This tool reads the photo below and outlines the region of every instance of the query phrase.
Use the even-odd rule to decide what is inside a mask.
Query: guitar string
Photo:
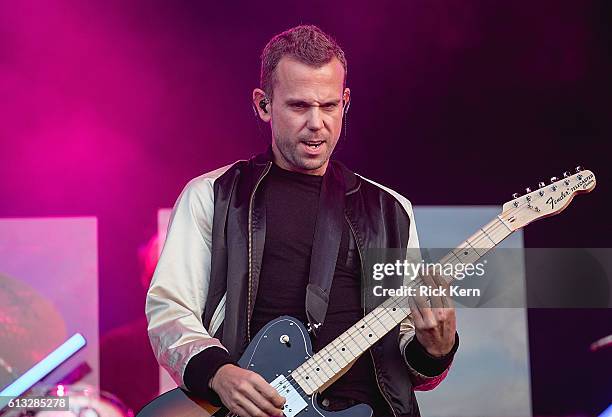
[[[498,232],[500,228],[506,227],[509,233],[504,238],[513,232],[504,222],[504,217],[515,215],[525,207],[525,204],[516,207],[512,208],[505,212],[500,215],[496,219],[491,221],[489,226],[486,225],[481,228],[481,232],[477,232],[475,237],[470,244],[470,238],[466,239],[463,243],[466,243],[474,249],[479,256],[475,259],[477,259],[484,256],[484,252],[481,256],[478,252],[474,246],[486,239],[490,240],[494,244],[490,248],[486,248],[487,252],[498,244],[499,242],[496,243],[489,235]],[[319,364],[318,368],[324,369],[325,368],[318,363],[322,358],[315,358],[314,355],[308,361],[299,366],[304,368],[303,371],[305,371],[309,374],[312,374],[312,370],[315,366],[315,364],[310,365],[312,366],[307,365],[310,361],[311,363],[313,359]],[[324,353],[333,353],[328,351],[332,349],[335,349],[337,353],[341,355],[340,351],[334,342],[332,342],[318,352],[327,351]],[[456,248],[448,253],[443,259],[449,256],[454,256],[457,260],[461,261],[455,252],[459,248]],[[348,337],[351,329],[356,329],[356,325],[354,325],[336,339],[338,341],[345,333]],[[375,331],[366,320],[363,321],[367,324],[369,329],[376,333]],[[414,280],[413,285],[418,283],[422,283],[419,278]],[[333,371],[333,368],[329,367],[333,374],[332,379],[336,372]],[[380,318],[374,315],[372,317],[376,318],[380,323]],[[385,333],[385,334],[392,329],[386,330],[385,327],[384,325],[381,327],[387,331]],[[360,335],[365,338],[357,329],[356,333]],[[355,359],[359,356],[365,352],[366,348]],[[431,300],[428,296],[425,300]],[[351,350],[351,355],[355,356],[353,352]],[[332,378],[325,376],[328,380]],[[363,318],[366,319],[369,315]],[[349,339],[346,336],[344,339]],[[319,356],[326,356],[324,355],[316,355]],[[461,251],[465,250],[463,247]],[[354,337],[351,338],[354,340]],[[391,316],[394,320],[393,316]]]
[[[503,226],[508,227],[509,232],[502,240],[510,234],[514,232],[504,223],[503,219],[504,213],[507,217],[512,212],[522,211],[529,204],[522,204],[513,208],[512,208],[507,212],[503,212],[494,220],[492,225],[488,227],[486,225],[481,228],[480,229],[482,232],[476,232],[476,239],[471,242],[469,238],[462,242],[470,246],[478,255],[477,259],[485,255],[489,250],[494,248],[499,242],[496,243],[489,235],[500,230],[497,230]],[[490,240],[494,244],[489,248],[481,248],[486,250],[483,254],[479,254],[474,245],[486,239]],[[382,328],[386,331],[382,337],[378,337],[377,341],[385,335],[390,329],[386,330],[384,324],[381,322],[380,317],[376,316],[376,311],[383,311],[380,307],[372,311],[371,317],[376,318],[378,322],[382,325]],[[346,335],[345,339],[349,339],[350,334],[350,330],[356,330],[356,333],[362,336],[364,335],[356,328],[356,324],[350,328],[341,335],[335,340],[339,340],[343,335]],[[449,256],[454,257],[461,262],[461,260],[455,252],[459,248],[457,247],[442,258],[441,260]],[[306,365],[314,359],[318,361],[320,359],[314,357],[314,355],[310,359],[300,365],[296,370],[302,367],[306,367]],[[322,349],[333,348],[339,353],[337,345],[336,347],[333,341],[332,343]],[[368,321],[364,319],[371,315],[369,314],[363,318],[364,322],[373,333],[376,333],[367,322]],[[415,279],[412,286],[415,286],[414,283],[419,282],[423,283],[420,277]],[[301,389],[301,385],[294,379],[290,378],[296,382],[298,389],[302,390]],[[231,414],[227,414],[227,416],[236,417],[238,416],[232,412]],[[387,311],[387,314],[395,321],[397,320]],[[355,356],[351,349],[347,347],[351,355]],[[276,389],[282,385],[282,382],[274,387]],[[430,301],[430,297],[426,297],[426,301]],[[354,359],[364,353],[366,349],[362,352]],[[292,384],[290,384],[295,389],[297,388]],[[399,299],[406,299],[406,297],[402,297]],[[463,252],[466,248],[461,248]],[[351,337],[350,339],[354,340],[354,337]],[[393,302],[398,303],[398,301],[396,300]],[[449,283],[453,281],[451,279]],[[515,215],[516,213],[511,214]],[[322,368],[321,366],[318,367]]]
[[[511,229],[504,223],[504,215],[509,216],[511,212],[516,212],[511,215],[515,215],[517,211],[521,211],[529,204],[524,204],[519,206],[512,208],[506,212],[499,215],[496,219],[491,221],[492,225],[488,226],[487,225],[483,226],[480,230],[482,232],[478,232],[474,235],[476,235],[472,241],[470,241],[470,237],[463,242],[471,247],[478,256],[474,259],[478,259],[485,255],[489,250],[494,248],[498,244],[509,235],[515,231]],[[395,326],[393,326],[387,330],[384,324],[376,314],[379,311],[384,311],[380,306],[362,319],[365,323],[360,327],[363,329],[365,328],[365,324],[378,337],[377,341],[382,337]],[[383,336],[379,336],[368,321],[367,317],[374,318],[381,324],[382,328],[385,332]],[[508,229],[508,233],[497,243],[490,235],[499,231],[504,225]],[[479,243],[486,239],[490,240],[494,244],[488,248],[480,248],[482,249],[486,249],[484,253],[480,254],[475,246]],[[350,331],[355,329],[357,334],[361,335],[367,341],[361,332],[357,328],[355,324],[335,340],[339,340],[344,334],[346,340],[351,336]],[[461,262],[460,258],[456,252],[459,248],[457,247],[442,258],[441,261],[448,257],[457,259],[457,261]],[[337,347],[334,342],[332,342],[322,350],[333,348],[341,355]],[[294,378],[290,378],[297,384],[297,389],[293,384],[289,383],[294,389],[303,391],[305,395],[305,392],[301,389],[301,385]],[[399,300],[404,300],[408,298],[404,296],[405,297],[397,297],[391,300],[399,306]],[[416,278],[411,286],[417,286],[413,284],[423,283],[422,279],[419,277]],[[398,320],[394,317],[387,310],[387,314],[395,321]],[[304,366],[312,360],[309,360],[301,365],[296,370]],[[430,302],[431,298],[430,297],[426,297],[425,300]],[[312,359],[320,360],[320,358],[314,358],[314,354],[311,358]],[[354,356],[355,356],[353,352],[348,348],[349,352]],[[335,377],[336,372],[335,372],[330,368]],[[465,251],[466,248],[461,248],[461,251]],[[452,282],[453,279],[451,278],[448,283]],[[275,387],[275,388],[279,388],[280,384]],[[350,338],[354,340],[354,336]],[[468,255],[466,252],[465,254],[467,257]],[[323,368],[322,365],[318,367]],[[359,355],[363,354],[362,351]],[[232,416],[236,416],[233,413]],[[366,348],[364,351],[368,349]]]
[[[497,242],[490,236],[499,231],[499,229],[505,226],[508,230],[508,234],[502,238],[502,241],[506,237],[513,232],[504,222],[502,217],[504,213],[491,222],[492,224],[489,226],[485,225],[479,230],[482,232],[477,232],[471,242],[469,237],[463,242],[471,247],[477,255],[476,260],[483,256],[491,249],[495,247],[501,240]],[[371,315],[364,317],[364,324],[360,327],[363,329],[365,328],[365,324],[378,337],[377,341],[378,340],[383,337],[387,332],[391,330],[394,326],[389,329],[388,330],[382,321],[381,321],[379,316],[376,315],[378,311],[384,311],[380,308],[373,310]],[[375,318],[381,325],[384,332],[383,336],[378,336],[372,325],[365,319],[369,316]],[[487,250],[482,254],[478,253],[475,246],[480,242],[486,239],[490,240],[494,244],[489,248],[481,248]],[[355,326],[352,326],[337,339],[338,340],[344,335],[346,335],[345,339],[348,339],[348,336],[353,336],[350,338],[354,340],[354,336],[350,334],[350,330],[356,330],[355,333],[363,337],[367,341],[362,333]],[[452,250],[444,257],[441,260],[446,258],[450,256],[456,258],[460,262],[462,262],[456,252],[459,248],[454,248],[456,249]],[[511,209],[506,213],[506,216],[510,215],[510,212],[517,212],[523,209],[526,205],[522,205]],[[324,349],[334,348],[337,353],[341,355],[339,350],[337,346],[332,342],[327,346]],[[415,286],[415,284],[423,282],[420,277],[414,280],[411,286]],[[292,378],[291,379],[295,381],[299,390],[303,391],[300,384]],[[387,310],[387,314],[395,321],[398,321],[390,314]],[[311,360],[309,360],[301,365],[301,367]],[[275,389],[279,387],[282,383],[274,387]],[[290,383],[290,384],[295,390],[296,388],[294,385]],[[393,301],[399,305],[399,302],[396,300]],[[349,349],[350,353],[355,356],[353,352]],[[425,299],[430,301],[430,296]],[[463,251],[467,248],[461,248],[461,251]],[[230,416],[236,417],[235,413]],[[330,366],[331,371],[336,374]],[[399,299],[404,299],[407,297],[403,297]],[[321,365],[319,368],[323,368]],[[362,352],[360,355],[364,353]]]
[[[350,349],[348,341],[356,341],[356,336],[360,336],[367,343],[368,348],[373,345],[358,328],[365,329],[366,325],[370,332],[376,335],[377,337],[374,343],[381,338],[393,328],[398,320],[397,318],[392,316],[390,312],[385,310],[382,308],[377,308],[364,318],[361,325],[359,326],[359,322],[350,328],[336,339],[336,341],[331,343],[319,352],[318,358],[314,358],[315,362],[309,371],[305,365],[303,370],[312,376],[312,368],[318,364],[320,365],[316,369],[322,369],[324,374],[327,374],[326,369],[327,367],[331,372],[333,376],[323,375],[320,379],[325,383],[337,373],[329,364],[323,361],[326,366],[321,365],[320,363],[322,359],[321,356],[326,357],[327,355],[341,357],[346,361],[346,359],[341,352],[337,342],[341,342],[343,348],[347,347],[351,355],[353,355],[353,359],[347,361],[347,365],[351,360],[355,359],[368,349],[357,344],[357,348],[362,351],[357,355]],[[393,320],[394,325],[390,326],[380,319],[386,314]],[[411,285],[417,285],[421,280],[417,280]],[[381,328],[383,332],[382,336],[378,334]],[[304,376],[305,380],[309,379],[309,375]],[[340,370],[344,367],[340,364]],[[323,384],[317,383],[320,387]],[[378,321],[379,326],[375,325]],[[335,356],[333,351],[337,354]],[[458,258],[455,254],[454,256]]]
[[[492,225],[488,226],[486,225],[479,229],[482,231],[475,233],[476,237],[470,244],[470,237],[461,243],[467,243],[467,244],[474,249],[474,250],[479,256],[475,259],[477,259],[485,255],[484,254],[480,255],[476,250],[474,245],[486,239],[490,240],[494,245],[490,248],[481,248],[487,251],[495,247],[499,242],[496,243],[489,235],[494,233],[504,226],[509,230],[508,235],[514,232],[502,221],[504,220],[500,218],[505,214],[503,213],[494,220],[491,221]],[[371,314],[366,315],[363,319],[364,323],[361,327],[363,330],[365,325],[377,336],[377,340],[383,337],[389,331],[393,328],[387,330],[382,322],[381,323],[380,317],[376,316],[376,311],[382,311],[380,307],[372,311],[371,317],[374,317],[381,324],[384,331],[386,332],[380,338],[370,324],[365,319]],[[339,340],[342,336],[346,334],[345,340],[350,338],[347,336],[353,336],[349,339],[355,340],[354,339],[354,335],[349,334],[351,330],[356,330],[355,334],[361,335],[367,341],[363,335],[355,325],[353,325],[346,331],[335,340]],[[520,206],[512,208],[506,213],[507,217],[512,212],[517,212],[522,210],[526,205],[520,205]],[[459,248],[455,248],[442,258],[441,260],[449,256],[454,256],[457,260],[461,261],[455,252]],[[334,342],[332,342],[322,349],[323,350],[330,348],[334,348],[338,354],[341,354]],[[314,358],[314,354],[309,360],[301,364],[296,370],[304,366],[308,363]],[[284,382],[280,382],[272,387],[277,390],[281,387]],[[419,282],[422,283],[421,277],[414,279],[412,286],[417,286],[413,285]],[[301,384],[293,378],[290,378],[296,382],[297,387],[306,394],[301,388]],[[225,415],[231,417],[238,417],[238,415],[234,413],[230,413]],[[287,381],[294,389],[298,390],[287,378]],[[355,359],[365,352],[366,349],[353,359]],[[387,312],[390,316],[395,322],[395,318],[388,312]],[[330,368],[334,374],[330,379],[328,376],[327,380],[331,379],[336,373]],[[349,349],[349,350],[353,356],[355,356],[353,352]],[[405,299],[407,297],[401,297],[401,299]],[[427,300],[431,299],[428,296],[426,299]],[[462,251],[466,249],[463,247]],[[316,360],[320,360],[317,357]],[[319,368],[323,368],[321,365]],[[517,214],[513,213],[512,215]],[[396,303],[399,301],[395,301]],[[321,351],[317,352],[320,353]]]

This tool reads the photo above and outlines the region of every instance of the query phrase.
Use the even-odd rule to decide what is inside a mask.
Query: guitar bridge
[[[280,375],[270,383],[277,391],[281,396],[285,397],[286,401],[283,407],[283,412],[286,417],[293,417],[307,407],[308,405],[300,393],[295,388],[285,377],[284,375]]]

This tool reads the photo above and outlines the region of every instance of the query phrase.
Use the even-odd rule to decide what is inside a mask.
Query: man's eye
[[[303,103],[294,103],[290,105],[292,106],[290,107],[298,109],[303,109],[307,107],[307,105]]]
[[[324,110],[330,110],[328,111],[334,110],[338,107],[337,106],[336,104],[327,104],[322,106]]]

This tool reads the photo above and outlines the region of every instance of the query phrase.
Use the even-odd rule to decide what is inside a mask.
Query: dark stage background
[[[257,126],[250,105],[250,93],[258,85],[259,53],[271,35],[300,23],[315,23],[335,36],[347,54],[352,102],[348,120],[348,138],[342,139],[337,156],[353,169],[406,195],[416,205],[472,205],[504,203],[515,192],[580,164],[596,173],[598,188],[589,196],[580,196],[563,215],[529,226],[524,233],[527,247],[610,247],[610,164],[612,69],[612,2],[552,1],[267,2],[176,2],[150,1],[103,1],[1,2],[0,7],[0,217],[97,215],[99,222],[101,335],[143,316],[144,292],[140,284],[137,250],[156,230],[156,209],[171,206],[186,182],[197,175],[263,150],[270,139],[267,125]],[[588,353],[588,343],[611,332],[611,310],[530,310],[529,319],[534,415],[601,412],[610,402],[612,351]]]

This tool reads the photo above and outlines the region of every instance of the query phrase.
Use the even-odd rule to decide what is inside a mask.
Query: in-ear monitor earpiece
[[[264,113],[268,113],[268,111],[266,107],[268,103],[268,101],[267,99],[263,99],[259,101],[259,106],[263,111]]]

